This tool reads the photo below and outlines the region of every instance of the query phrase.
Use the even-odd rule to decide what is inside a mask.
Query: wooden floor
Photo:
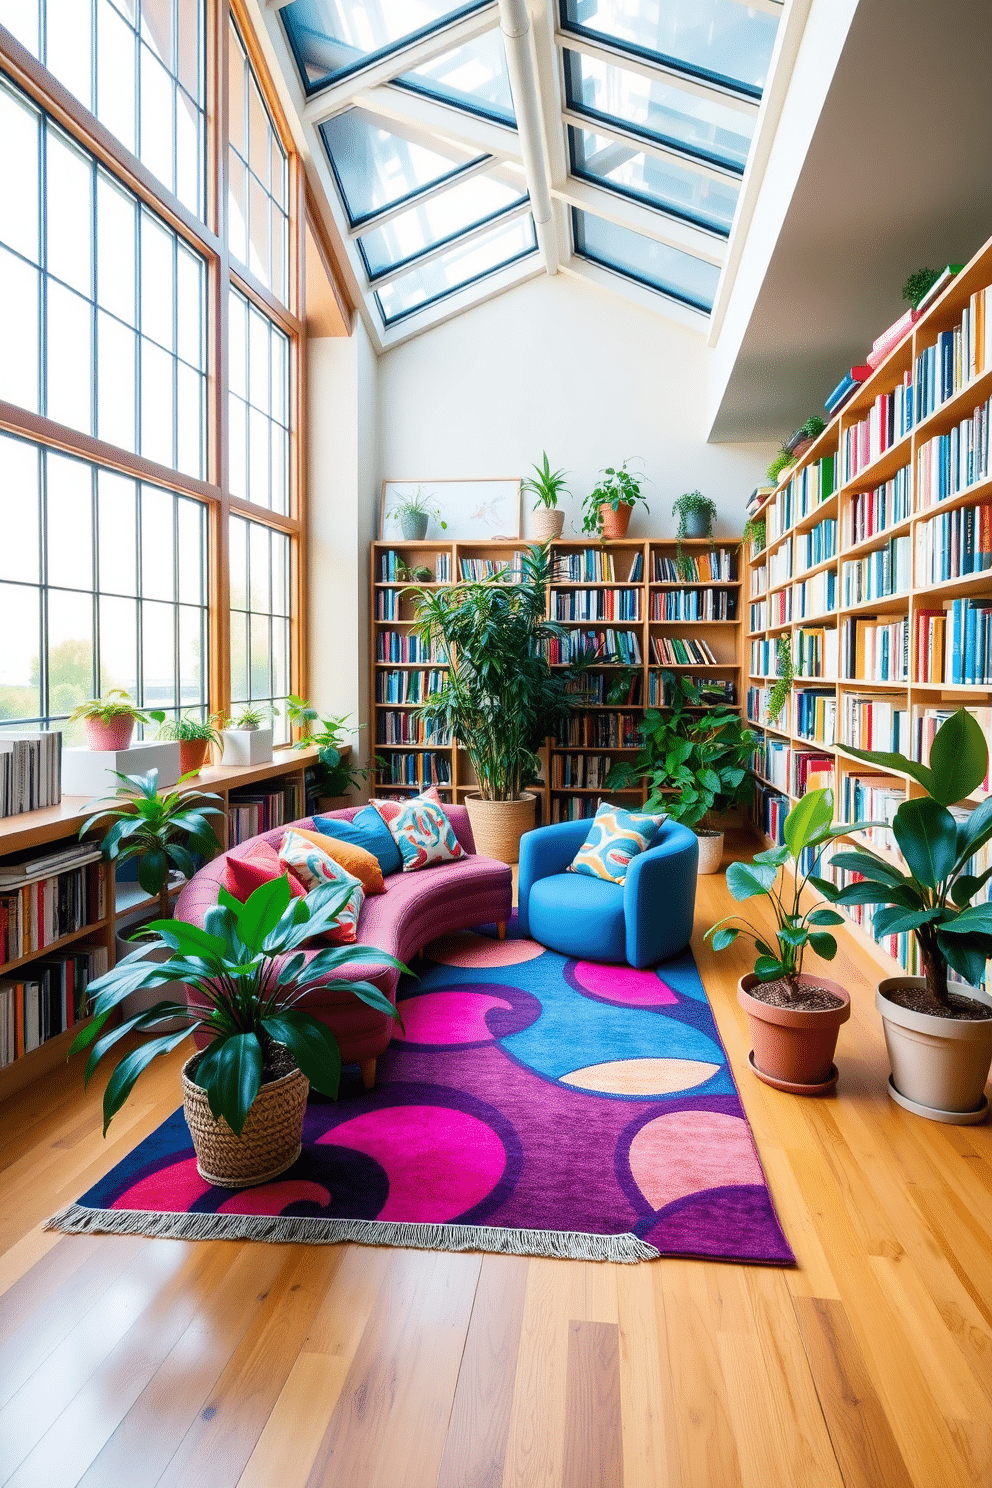
[[[886,1059],[871,992],[878,969],[847,934],[831,974],[853,991],[854,1011],[839,1040],[837,1098],[807,1102],[768,1090],[748,1073],[746,1029],[734,995],[745,954],[711,955],[700,936],[729,902],[723,878],[700,879],[694,947],[798,1269],[788,1270],[672,1260],[629,1266],[396,1250],[57,1236],[39,1229],[49,1213],[72,1201],[176,1106],[180,1053],[144,1082],[102,1142],[97,1088],[83,1096],[78,1072],[49,1077],[0,1107],[0,1481],[21,1488],[230,1488],[620,1488],[955,1488],[992,1483],[992,1130],[941,1126],[912,1118],[885,1095]]]

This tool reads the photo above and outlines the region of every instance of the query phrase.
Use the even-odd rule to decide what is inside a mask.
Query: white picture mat
[[[427,531],[428,541],[491,541],[498,538],[520,538],[520,477],[487,479],[383,480],[380,519],[381,538],[403,540],[396,508],[414,495],[419,487],[432,510]],[[447,524],[445,529],[440,526],[441,519]]]

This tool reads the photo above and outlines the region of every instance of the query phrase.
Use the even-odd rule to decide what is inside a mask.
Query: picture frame
[[[445,478],[437,480],[413,479],[383,479],[381,492],[379,534],[381,540],[412,541],[403,536],[397,512],[400,503],[420,492],[430,511],[425,538],[435,542],[488,542],[501,539],[518,540],[521,535],[521,476],[500,478]]]

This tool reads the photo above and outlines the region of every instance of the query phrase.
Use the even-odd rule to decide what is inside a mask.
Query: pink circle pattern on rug
[[[476,1117],[448,1107],[417,1105],[386,1106],[339,1124],[317,1140],[321,1143],[350,1148],[374,1159],[385,1170],[390,1192],[377,1220],[413,1223],[446,1223],[477,1205],[492,1191],[504,1173],[507,1154],[502,1142],[492,1128]]]
[[[392,1036],[395,1042],[408,1042],[424,1045],[461,1045],[493,1040],[493,1036],[486,1023],[486,1014],[493,1009],[512,1011],[511,1004],[504,999],[482,992],[446,990],[427,993],[401,1001],[397,1006],[406,1028],[396,1027]]]
[[[115,1200],[111,1206],[115,1209],[132,1210],[164,1209],[181,1212],[189,1209],[212,1188],[199,1174],[195,1157],[191,1157],[149,1174],[135,1183]]]
[[[531,939],[499,940],[470,931],[461,931],[440,937],[425,948],[425,954],[436,963],[467,968],[491,968],[521,964],[545,954],[545,948]]]
[[[659,1210],[681,1198],[713,1188],[738,1185],[764,1185],[764,1177],[745,1121],[741,1118],[705,1110],[691,1110],[662,1115],[648,1122],[635,1134],[629,1149],[629,1168],[634,1181],[652,1209]]]
[[[319,1207],[325,1207],[331,1203],[331,1193],[323,1185],[307,1180],[282,1180],[240,1192],[219,1205],[216,1212],[222,1214],[279,1215],[292,1204],[309,1202]]]
[[[599,1000],[622,1005],[640,1007],[678,1004],[678,997],[652,970],[639,970],[627,967],[579,961],[574,968],[574,976],[580,987]]]

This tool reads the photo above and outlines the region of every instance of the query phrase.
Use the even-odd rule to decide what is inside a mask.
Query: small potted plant
[[[564,513],[558,510],[558,503],[561,496],[567,493],[567,473],[562,469],[552,472],[546,451],[542,455],[542,464],[532,466],[535,475],[523,478],[520,489],[536,497],[531,523],[534,539],[540,543],[560,538],[564,521]]]
[[[393,507],[390,514],[398,521],[403,538],[408,541],[419,541],[425,539],[431,517],[435,518],[442,530],[446,529],[447,523],[441,519],[440,512],[431,493],[425,492],[423,487],[418,485],[413,494],[397,502]]]
[[[748,1017],[753,1047],[748,1059],[755,1074],[765,1083],[788,1093],[810,1095],[829,1093],[836,1085],[837,1071],[833,1061],[839,1028],[850,1016],[850,994],[837,983],[802,970],[807,946],[826,961],[836,955],[836,940],[825,927],[842,924],[842,916],[819,904],[803,911],[801,900],[806,884],[823,885],[813,874],[825,847],[837,837],[873,824],[833,825],[833,792],[827,788],[808,792],[793,808],[784,822],[785,845],[760,852],[750,863],[732,862],[726,872],[727,887],[738,903],[759,896],[766,899],[777,926],[774,934],[740,916],[727,916],[705,932],[717,952],[727,947],[742,935],[753,942],[758,953],[753,973],[740,978],[738,995]],[[792,872],[787,881],[785,867],[791,862]]]
[[[136,707],[127,692],[121,689],[111,689],[104,697],[92,699],[79,705],[68,718],[70,723],[82,721],[88,747],[93,751],[118,752],[128,749],[131,743],[136,722],[149,723],[149,716]]]
[[[755,557],[764,549],[766,541],[766,519],[762,517],[749,517],[745,522],[741,540],[745,547],[750,546],[750,556]]]
[[[273,754],[273,731],[271,726],[264,726],[266,720],[278,715],[279,709],[270,703],[257,703],[242,706],[239,712],[233,716],[221,713],[212,716],[211,721],[220,731],[223,744],[222,765],[236,767],[253,766],[271,761]]]
[[[208,913],[206,930],[171,919],[156,921],[150,927],[168,948],[168,958],[159,964],[138,958],[119,964],[87,988],[94,1019],[76,1036],[70,1053],[90,1049],[85,1075],[87,1083],[100,1061],[130,1032],[155,1033],[167,1020],[179,1023],[179,1030],[153,1037],[135,1049],[125,1044],[103,1094],[104,1134],[142,1072],[160,1055],[167,1054],[194,1033],[203,1045],[182,1067],[184,1110],[203,1180],[223,1187],[245,1187],[269,1181],[294,1163],[301,1149],[302,1128],[309,1088],[335,1099],[339,1090],[341,1051],[330,1028],[300,1005],[318,982],[323,993],[350,995],[391,1018],[399,1016],[389,998],[370,982],[330,977],[349,964],[382,964],[406,970],[398,960],[371,946],[352,944],[318,950],[308,961],[300,950],[328,930],[350,893],[349,886],[323,885],[304,898],[291,898],[287,875],[258,887],[243,905],[221,888],[218,906]],[[185,983],[204,1006],[163,1000],[106,1032],[111,1015],[137,990],[159,993],[168,982]]]
[[[710,539],[712,548],[712,530],[717,511],[715,503],[696,489],[682,495],[673,503],[672,515],[678,517],[676,569],[684,580],[691,578],[691,570],[683,552],[683,541],[689,539]]]
[[[291,694],[286,705],[289,723],[303,732],[294,747],[298,749],[314,747],[318,748],[318,758],[314,769],[317,804],[321,811],[336,809],[352,789],[368,779],[372,767],[381,762],[373,758],[369,769],[352,765],[344,753],[350,728],[348,716],[324,717],[307,699]]]
[[[602,479],[584,500],[582,530],[591,533],[598,533],[603,540],[622,539],[626,534],[634,505],[640,501],[649,512],[648,503],[641,493],[641,485],[645,478],[628,470],[628,461],[624,460],[619,467],[608,467],[603,470]]]
[[[767,470],[766,475],[769,482],[774,486],[778,484],[785,473],[795,465],[797,457],[790,453],[783,443],[776,453]]]
[[[179,743],[180,769],[183,778],[195,776],[204,765],[211,744],[216,744],[219,749],[223,750],[223,739],[213,720],[204,720],[186,714],[170,719],[163,710],[151,710],[150,717],[159,723],[158,738]]]
[[[988,751],[984,733],[974,716],[962,707],[943,723],[934,737],[928,766],[898,754],[838,747],[878,769],[900,772],[918,783],[926,794],[906,799],[898,808],[891,826],[908,872],[862,846],[833,855],[832,865],[860,876],[842,888],[825,881],[821,889],[834,903],[874,905],[874,936],[911,932],[915,939],[924,976],[901,975],[880,980],[875,991],[892,1069],[889,1091],[894,1100],[916,1114],[941,1122],[966,1125],[983,1119],[989,1107],[984,1091],[992,1061],[992,998],[980,988],[992,950],[992,904],[983,897],[992,869],[981,870],[972,860],[992,838],[992,797],[960,819],[949,808],[981,787],[988,769]],[[962,979],[949,985],[949,969]]]

